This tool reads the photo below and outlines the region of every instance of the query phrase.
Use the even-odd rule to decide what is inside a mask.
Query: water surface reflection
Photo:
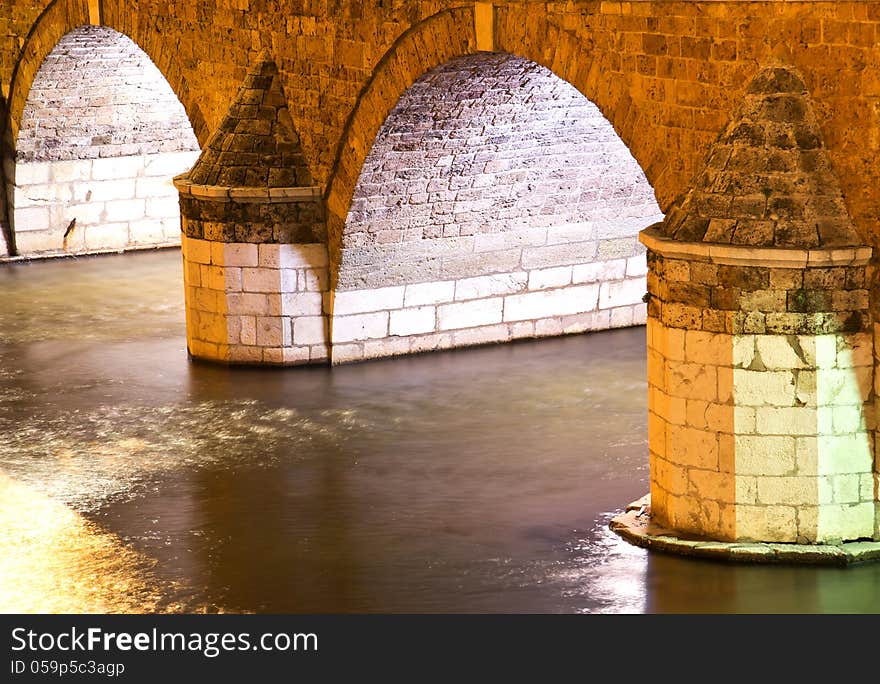
[[[52,601],[14,602],[0,593],[0,609],[17,611],[200,610],[295,612],[519,612],[878,611],[880,565],[846,570],[743,567],[651,555],[622,542],[606,529],[612,512],[647,491],[645,349],[643,328],[393,360],[329,369],[231,369],[189,362],[184,351],[179,254],[158,253],[0,267],[0,466],[12,487],[74,518],[70,546],[90,562],[66,564],[58,573],[90,573],[120,588],[115,603],[100,590],[79,594],[61,582]],[[34,551],[47,531],[17,536],[3,524],[0,545],[39,567]],[[26,562],[0,565],[6,586],[27,586]],[[22,498],[2,497],[2,515],[15,516]],[[89,539],[100,539],[120,553],[93,554]],[[30,596],[46,591],[38,572]]]

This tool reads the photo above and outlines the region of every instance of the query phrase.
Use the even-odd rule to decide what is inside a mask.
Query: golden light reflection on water
[[[103,531],[69,508],[0,473],[0,613],[108,613],[179,612],[182,606],[164,602],[160,584],[150,573],[151,561],[125,546],[117,537]]]

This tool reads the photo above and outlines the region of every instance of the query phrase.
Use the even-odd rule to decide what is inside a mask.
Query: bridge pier
[[[275,63],[264,53],[246,78],[232,106],[191,171],[174,179],[180,195],[188,349],[193,358],[239,364],[294,365],[328,361],[328,336],[324,302],[330,280],[324,213],[320,190],[314,185],[291,120]]]
[[[691,190],[677,200],[662,223],[642,232],[641,239],[648,249],[648,355],[651,522],[673,536],[735,542],[826,544],[879,538],[875,438],[874,341],[868,303],[872,248],[863,246],[850,221],[802,79],[794,70],[778,66],[765,68],[753,80],[740,107],[710,151],[706,167]]]

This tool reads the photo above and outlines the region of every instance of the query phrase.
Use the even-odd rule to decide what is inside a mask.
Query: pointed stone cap
[[[267,52],[263,52],[247,75],[230,108],[185,180],[195,185],[219,186],[223,187],[286,188],[311,186],[313,182],[300,143],[287,107],[287,102],[275,63]]]
[[[850,220],[804,81],[794,69],[777,65],[764,68],[753,79],[738,110],[710,150],[705,169],[697,178],[693,188],[674,202],[660,228],[665,237],[683,241],[734,244],[752,246],[802,248],[853,246],[862,243]]]

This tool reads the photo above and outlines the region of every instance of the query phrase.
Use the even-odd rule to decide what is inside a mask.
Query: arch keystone
[[[478,51],[488,51],[490,52],[495,50],[494,35],[494,7],[492,2],[476,2],[474,8],[475,33],[476,39],[476,47]]]

